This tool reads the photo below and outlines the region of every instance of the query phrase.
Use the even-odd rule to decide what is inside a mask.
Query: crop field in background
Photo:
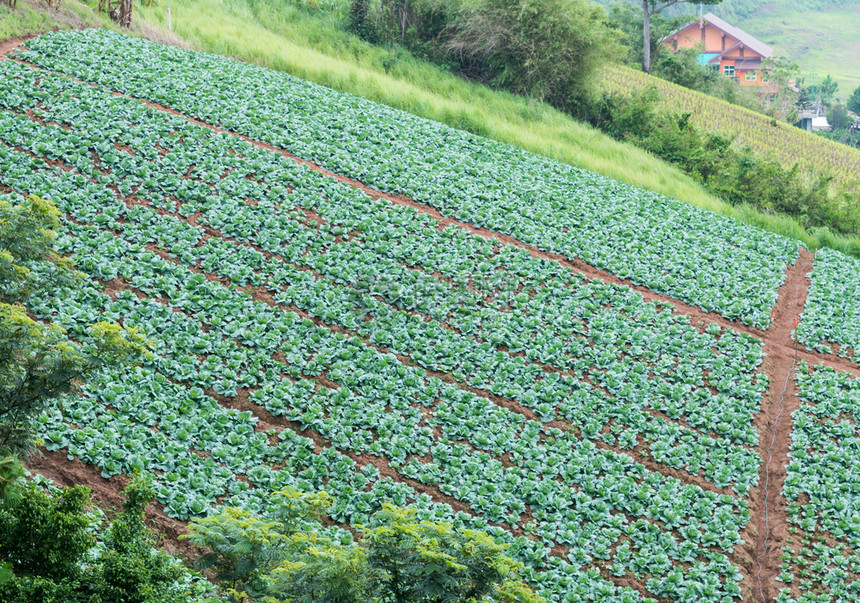
[[[655,85],[667,107],[675,111],[690,112],[692,122],[706,130],[717,131],[735,137],[738,143],[748,146],[759,152],[773,155],[786,165],[791,166],[797,163],[801,171],[832,174],[838,183],[857,183],[860,172],[860,151],[842,144],[837,143],[782,122],[774,122],[767,116],[624,66],[617,65],[604,67],[602,73],[603,86],[607,91],[626,93],[632,90],[642,90]]]
[[[45,447],[100,467],[105,478],[141,468],[155,474],[159,501],[169,516],[185,520],[224,503],[259,510],[274,489],[327,490],[337,498],[330,517],[342,527],[362,522],[385,501],[418,508],[422,517],[488,530],[531,568],[528,579],[553,601],[734,601],[780,588],[751,561],[761,557],[776,576],[784,534],[768,542],[764,510],[783,485],[762,468],[772,424],[787,448],[789,423],[773,424],[789,347],[789,326],[805,299],[800,263],[810,256],[798,243],[617,182],[291,77],[213,55],[178,50],[93,30],[38,37],[0,63],[0,195],[12,200],[30,192],[53,200],[66,215],[60,246],[94,282],[38,301],[33,310],[81,339],[95,319],[142,327],[156,342],[156,357],[144,366],[113,371],[66,405],[66,415],[47,413],[40,418]],[[786,292],[797,293],[799,309],[785,307]],[[851,360],[826,355],[853,375]],[[856,513],[856,493],[847,492],[844,503]],[[825,355],[801,349],[802,360]]]

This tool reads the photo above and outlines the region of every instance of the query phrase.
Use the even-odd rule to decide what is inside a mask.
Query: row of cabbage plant
[[[858,361],[857,354],[860,353],[860,261],[836,251],[824,248],[816,253],[806,303],[796,335],[800,343],[811,349],[826,353],[834,353],[834,344],[838,345],[838,355]]]
[[[860,379],[825,366],[811,367],[802,362],[795,376],[802,405],[792,414],[794,426],[783,494],[788,501],[789,543],[783,548],[781,572],[777,579],[786,585],[780,592],[777,600],[783,602],[832,602],[857,600],[860,595],[860,481],[856,469],[860,454],[860,437],[857,426],[860,421]]]

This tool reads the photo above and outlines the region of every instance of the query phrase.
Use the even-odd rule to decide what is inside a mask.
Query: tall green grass
[[[62,24],[55,20],[49,13],[35,10],[20,2],[18,8],[14,10],[6,5],[0,5],[0,40],[23,37],[28,35],[39,34],[56,29],[62,28]]]

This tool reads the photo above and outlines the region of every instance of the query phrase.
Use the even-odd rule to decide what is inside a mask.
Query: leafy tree
[[[462,601],[478,601],[494,593],[497,586],[522,566],[503,554],[506,547],[498,544],[484,532],[469,530],[457,530],[450,524],[443,522],[418,522],[415,509],[399,509],[385,504],[373,517],[361,540],[361,545],[367,552],[367,563],[384,596],[397,603],[420,601],[439,603],[456,603]]]
[[[818,97],[824,105],[831,105],[834,101],[835,96],[838,90],[838,82],[835,81],[829,73],[818,86],[817,93],[818,93]]]
[[[21,496],[11,503],[4,499],[0,512],[0,558],[9,562],[15,574],[50,578],[58,582],[76,578],[79,573],[79,561],[95,545],[96,541],[90,530],[92,521],[85,512],[90,503],[90,492],[81,485],[65,489],[54,495],[35,485],[24,486]]]
[[[641,66],[644,60],[643,31],[643,15],[641,10],[635,5],[623,0],[613,0],[608,9],[608,24],[620,34],[620,39],[628,54],[624,59],[626,64]],[[689,22],[689,17],[683,16],[670,17],[663,14],[657,14],[651,19],[649,32],[650,36],[649,48],[652,61],[663,55],[669,54],[665,46],[660,44],[661,40]]]
[[[36,442],[32,436],[31,421],[40,412],[65,394],[74,391],[76,384],[104,367],[131,360],[147,353],[148,344],[140,331],[102,322],[91,325],[89,340],[79,343],[71,341],[60,327],[31,318],[25,305],[33,295],[49,295],[52,290],[72,285],[83,276],[73,270],[68,260],[58,257],[53,248],[59,221],[59,212],[50,202],[30,195],[18,205],[0,199],[0,457],[31,452]]]
[[[860,115],[860,86],[858,86],[847,99],[846,104],[847,109],[853,112],[858,115]]]
[[[698,61],[699,48],[680,48],[676,51],[668,51],[662,50],[654,63],[652,72],[657,76],[690,89],[697,90],[723,97],[725,94],[720,94],[719,85],[723,84],[734,88],[733,83],[719,73],[701,65]]]
[[[481,0],[465,6],[452,26],[453,31],[447,47],[462,64],[471,67],[472,74],[498,87],[539,100],[543,100],[563,110],[590,97],[597,68],[605,61],[620,57],[622,50],[614,33],[607,27],[605,9],[585,0]]]
[[[124,510],[105,531],[102,547],[97,546],[96,531],[99,523],[89,511],[90,491],[82,486],[50,491],[33,483],[12,486],[20,495],[0,498],[0,565],[5,564],[8,572],[4,579],[0,575],[0,600],[10,603],[29,603],[35,601],[63,603],[92,603],[121,601],[125,603],[180,603],[187,600],[183,588],[177,581],[183,572],[180,566],[166,554],[152,548],[153,541],[151,533],[144,523],[144,509],[154,493],[151,478],[138,474],[124,491]]]
[[[833,130],[842,130],[848,127],[853,121],[848,114],[846,106],[839,103],[837,103],[830,106],[827,111],[827,121]]]
[[[671,6],[695,1],[693,0],[642,0],[643,28],[642,27],[643,55],[642,68],[644,72],[650,72],[651,68],[651,35],[650,31],[652,18]],[[699,4],[712,5],[719,4],[722,0],[699,0]]]
[[[105,549],[90,575],[90,590],[103,601],[122,601],[126,603],[170,603],[175,600],[176,593],[172,590],[182,571],[166,553],[153,549],[154,537],[145,523],[145,508],[156,494],[151,477],[137,472],[124,490],[124,512],[117,517],[109,527],[104,536]]]
[[[441,46],[444,32],[448,26],[452,16],[459,7],[461,0],[352,0],[350,4],[349,19],[349,29],[363,39],[372,43],[390,45],[398,44],[404,46],[417,55],[442,63],[446,62]]]
[[[287,489],[275,494],[267,516],[260,517],[243,510],[229,507],[217,515],[191,521],[189,537],[192,543],[212,549],[198,561],[198,566],[215,568],[217,579],[230,583],[229,593],[233,601],[285,602],[301,603],[377,601],[389,603],[451,603],[463,601],[485,601],[535,603],[543,600],[515,577],[523,566],[504,555],[505,548],[483,532],[456,529],[446,522],[418,522],[415,510],[400,509],[387,505],[373,516],[357,542],[341,542],[321,526],[320,519],[332,501],[326,493],[303,494]]]

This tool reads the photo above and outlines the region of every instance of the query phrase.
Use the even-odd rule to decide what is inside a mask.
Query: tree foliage
[[[860,85],[851,94],[846,101],[846,105],[847,109],[860,116]]]
[[[827,121],[834,130],[842,130],[848,127],[853,121],[848,114],[846,106],[840,103],[836,103],[827,108]]]
[[[695,1],[693,0],[642,0],[643,28],[643,55],[642,70],[649,73],[651,69],[651,58],[650,45],[651,35],[650,31],[651,25],[651,19],[666,9],[677,4],[681,4]],[[699,0],[699,4],[709,5],[714,5],[719,4],[723,0]]]
[[[644,59],[643,30],[643,22],[644,16],[641,8],[623,0],[615,0],[608,7],[608,22],[620,35],[620,40],[626,50],[625,63],[632,66],[641,66]],[[690,18],[686,16],[667,16],[663,14],[658,14],[653,17],[650,22],[649,36],[652,61],[663,55],[671,52],[668,48],[660,43],[664,38],[673,33],[688,22]]]
[[[237,508],[226,508],[219,514],[191,521],[189,539],[196,545],[210,548],[209,552],[198,560],[198,567],[215,569],[217,579],[228,584],[232,601],[286,602],[303,603],[369,601],[399,603],[451,603],[463,601],[536,602],[543,600],[515,577],[523,566],[504,555],[505,548],[483,532],[454,528],[450,523],[418,521],[415,511],[386,505],[373,516],[357,541],[338,539],[333,531],[323,529],[320,520],[332,501],[327,493],[301,494],[289,488],[274,494],[269,514],[263,518]]]
[[[0,498],[0,566],[8,568],[4,579],[0,571],[0,600],[10,603],[28,603],[34,601],[65,603],[106,603],[120,601],[127,603],[168,603],[186,601],[182,588],[177,582],[184,570],[167,555],[152,548],[153,537],[144,523],[144,508],[154,494],[151,479],[137,474],[124,491],[125,509],[104,532],[102,546],[97,543],[98,519],[88,511],[91,505],[89,490],[81,485],[52,491],[34,483],[12,486],[18,495]]]
[[[465,6],[456,20],[447,47],[461,63],[471,65],[475,75],[498,87],[538,100],[542,100],[560,108],[566,108],[590,97],[596,69],[604,62],[620,57],[622,51],[607,23],[605,9],[584,0],[482,0]]]
[[[31,195],[18,204],[0,200],[0,455],[28,453],[35,443],[29,422],[40,412],[63,395],[74,391],[76,384],[104,367],[128,361],[147,353],[148,344],[140,331],[104,322],[91,325],[89,340],[82,342],[72,342],[60,327],[32,319],[25,305],[33,295],[49,295],[52,289],[74,285],[83,275],[74,271],[69,260],[58,257],[53,249],[59,222],[59,213],[52,203]]]

